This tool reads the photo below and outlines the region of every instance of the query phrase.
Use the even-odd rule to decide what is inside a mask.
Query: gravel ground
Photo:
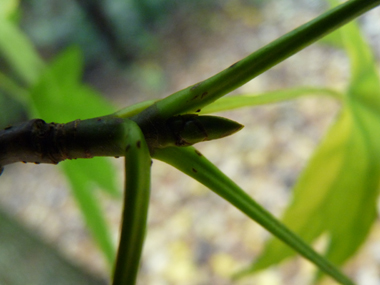
[[[138,284],[264,284],[268,285],[287,284],[307,284],[311,279],[314,268],[300,257],[280,266],[234,283],[230,279],[231,273],[248,265],[260,252],[269,234],[207,189],[160,162],[154,161],[148,232]],[[132,72],[117,75],[100,70],[88,76],[88,80],[120,106],[148,99],[161,97],[200,81],[227,67],[266,43],[317,15],[324,8],[319,6],[321,1],[284,1],[273,1],[260,13],[255,10],[250,11],[238,1],[230,1],[235,3],[212,15],[205,30],[199,30],[179,25],[168,31],[162,49],[164,53],[146,58],[137,64],[139,68],[148,66],[165,79],[165,85],[158,90],[152,88],[144,81],[136,83]],[[234,136],[212,143],[200,143],[198,149],[267,209],[279,216],[289,201],[292,186],[316,146],[339,110],[339,105],[331,99],[311,97],[273,105],[228,112],[221,114],[244,124],[245,128]],[[91,240],[73,200],[64,178],[54,166],[14,164],[8,167],[1,177],[1,204],[36,232],[58,247],[68,258],[102,276],[107,275],[107,269],[100,254]],[[295,86],[328,86],[340,89],[344,87],[348,78],[348,63],[344,53],[321,45],[310,47],[247,84],[234,93],[256,93]],[[378,222],[372,231],[369,241],[348,265],[348,273],[362,284],[380,284],[380,228]],[[361,21],[379,62],[380,54],[380,10],[376,9]],[[111,200],[99,192],[116,240],[121,206],[120,202]],[[122,159],[114,160],[119,170],[118,179],[122,188]],[[140,94],[137,96],[125,96],[125,94]]]

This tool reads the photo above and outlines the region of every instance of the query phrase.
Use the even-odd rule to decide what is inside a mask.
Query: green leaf
[[[128,130],[126,146],[125,163],[125,187],[124,206],[122,217],[122,225],[121,234],[113,282],[114,285],[134,285],[138,272],[145,234],[148,212],[150,192],[150,176],[151,160],[149,150],[143,134],[137,124],[132,121],[126,121],[126,130]]]
[[[341,33],[345,49],[349,57],[351,66],[351,77],[348,92],[349,97],[364,105],[370,110],[377,112],[380,110],[380,101],[379,97],[380,87],[380,82],[379,75],[377,72],[376,62],[370,48],[361,35],[358,27],[354,22],[342,28]]]
[[[330,89],[324,88],[302,87],[287,89],[275,91],[268,92],[256,95],[244,95],[225,97],[219,99],[213,103],[207,106],[200,111],[200,114],[219,112],[240,108],[244,107],[253,106],[263,105],[281,102],[298,98],[302,96],[311,95],[319,95],[330,96],[337,99],[342,100],[342,94],[336,91]]]
[[[15,17],[18,13],[19,0],[4,0],[0,1],[0,18],[2,18],[10,20]]]
[[[293,201],[284,214],[283,222],[307,241],[311,242],[323,233],[328,233],[330,240],[326,255],[329,259],[337,264],[341,264],[354,254],[365,240],[376,217],[376,207],[380,174],[380,107],[380,81],[376,71],[373,58],[369,49],[361,37],[357,26],[352,23],[341,29],[345,46],[351,61],[352,76],[343,108],[337,122],[333,125],[301,176],[294,189]],[[292,253],[276,240],[270,240],[262,254],[251,267],[251,271],[262,269],[279,262]]]
[[[257,203],[238,186],[209,161],[193,147],[182,148],[174,147],[169,147],[164,149],[157,149],[154,154],[154,158],[161,160],[177,168],[181,171],[200,182],[225,199],[255,221],[260,224],[283,242],[294,249],[300,254],[311,261],[324,272],[343,284],[354,284],[346,277],[327,260],[319,255],[301,239],[291,231]]]
[[[79,119],[86,119],[106,115],[112,113],[114,109],[109,102],[94,90],[80,82],[83,66],[83,59],[79,49],[75,48],[70,48],[58,56],[48,67],[40,77],[38,83],[31,89],[31,95],[34,104],[39,116],[46,121],[54,121],[62,123]]]
[[[83,60],[79,50],[75,48],[70,48],[56,58],[46,69],[40,77],[38,81],[31,90],[31,95],[35,116],[39,117],[49,122],[53,121],[62,123],[78,119],[86,119],[112,113],[113,107],[95,91],[80,82],[83,66]],[[114,250],[108,232],[108,228],[93,192],[91,192],[95,185],[115,196],[121,195],[116,189],[115,174],[115,167],[110,163],[109,158],[99,157],[91,160],[79,160],[62,163],[64,167],[63,168],[72,186],[73,194],[92,233],[96,241],[105,255],[109,263],[112,264],[114,259]]]
[[[1,17],[0,18],[0,53],[8,64],[19,78],[26,84],[31,85],[36,82],[40,74],[44,67],[44,64],[30,42],[19,29],[19,28],[9,21]]]
[[[71,186],[74,197],[78,204],[86,223],[96,242],[102,251],[109,266],[111,268],[115,258],[115,248],[110,235],[107,223],[102,212],[100,205],[91,188],[92,188],[87,177],[78,172],[76,167],[74,166],[77,161],[65,161],[61,163],[62,168],[66,174]]]
[[[28,102],[29,104],[29,94],[27,89],[20,86],[12,79],[5,74],[1,72],[0,73],[0,90],[2,90],[13,97],[13,98],[17,100],[21,103],[27,105]]]
[[[31,91],[31,97],[37,112],[37,116],[49,122],[53,121],[62,123],[78,119],[85,119],[95,117],[112,113],[113,107],[103,98],[99,94],[83,84],[79,82],[81,75],[83,66],[81,54],[79,50],[72,47],[56,58],[41,76],[38,82]],[[116,188],[114,178],[115,169],[108,159],[100,157],[91,161],[83,160],[79,162],[73,163],[71,167],[95,183],[103,189],[114,195],[119,193]]]
[[[78,49],[69,49],[55,59],[49,67],[45,68],[44,64],[30,42],[15,25],[0,16],[0,52],[19,78],[31,88],[31,98],[33,105],[29,106],[31,113],[48,121],[54,121],[62,123],[80,118],[89,118],[111,113],[113,109],[108,102],[92,89],[80,83],[83,66],[82,59]],[[109,235],[107,225],[94,194],[89,190],[96,184],[115,196],[119,194],[115,186],[114,169],[111,163],[103,157],[90,161],[73,161],[69,163],[61,163],[72,186],[74,196],[91,231],[111,266],[114,260],[115,251]],[[3,81],[8,78],[2,77],[3,83],[17,93],[22,101],[26,94],[10,80]]]
[[[357,160],[357,164],[351,173],[357,177],[356,184],[352,184],[346,191],[352,190],[351,198],[355,199],[363,197],[361,201],[351,201],[349,205],[354,208],[357,203],[356,215],[353,215],[351,228],[345,229],[340,233],[344,242],[332,239],[327,255],[341,264],[354,254],[360,245],[364,242],[373,223],[377,212],[376,201],[378,193],[378,186],[380,175],[380,149],[379,145],[380,137],[380,78],[377,71],[374,57],[369,46],[362,37],[356,23],[352,23],[342,28],[340,32],[345,49],[349,57],[351,65],[351,78],[348,90],[348,103],[352,109],[352,113],[356,120],[357,136],[357,140],[361,139],[363,146],[363,150],[361,154],[361,159]],[[359,154],[352,152],[350,158],[351,161],[357,159]],[[344,209],[341,209],[340,213],[344,213]]]
[[[109,158],[101,157],[94,157],[90,160],[84,159],[72,160],[69,167],[74,171],[81,174],[84,178],[88,179],[88,182],[95,186],[100,188],[105,191],[109,194],[116,198],[121,198],[121,191],[119,191],[116,185],[116,182],[114,178],[116,171],[114,166],[111,162]]]

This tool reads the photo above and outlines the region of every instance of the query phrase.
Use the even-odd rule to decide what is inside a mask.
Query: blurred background
[[[145,100],[161,98],[213,75],[278,37],[320,14],[328,8],[325,1],[247,0],[155,0],[29,0],[20,2],[16,17],[21,28],[47,62],[69,46],[78,46],[83,53],[85,61],[83,80],[102,94],[117,109]],[[194,181],[160,162],[154,160],[148,231],[138,284],[307,284],[312,278],[313,266],[298,257],[277,267],[235,282],[230,279],[231,274],[245,267],[259,254],[269,234],[223,200]],[[66,268],[74,277],[58,284],[108,284],[109,269],[86,228],[63,174],[55,166],[23,164],[8,165],[0,179],[0,205],[4,220],[1,227],[9,222],[13,230],[25,237],[26,241],[19,241],[19,248],[29,243],[24,252],[30,252],[24,271],[17,272],[19,283],[8,283],[1,271],[12,270],[5,265],[10,256],[17,256],[16,249],[3,250],[8,258],[0,258],[0,284],[24,284],[28,274],[52,275],[57,280],[57,271]],[[244,129],[234,136],[210,143],[200,143],[198,149],[267,209],[279,217],[287,205],[294,182],[339,109],[338,103],[330,98],[307,97],[284,103],[228,112],[221,114],[245,125]],[[309,47],[237,90],[232,94],[253,94],[298,86],[324,86],[343,90],[349,77],[349,65],[344,52],[334,47],[333,43],[327,41]],[[380,228],[376,223],[369,241],[348,265],[348,273],[362,284],[380,284]],[[359,19],[364,35],[372,47],[377,62],[380,63],[380,9],[376,9]],[[26,111],[18,101],[5,93],[0,93],[0,128],[15,122],[29,119]],[[121,208],[121,201],[110,197],[95,189],[112,229],[113,240],[117,242]],[[116,176],[119,189],[123,187],[123,159],[111,159],[117,170]],[[51,265],[46,272],[38,272],[32,265],[39,263]],[[47,277],[41,277],[39,284],[52,284]],[[4,66],[0,57],[0,68]]]

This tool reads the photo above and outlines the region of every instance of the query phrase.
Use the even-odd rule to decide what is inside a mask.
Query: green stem
[[[125,186],[124,207],[122,217],[121,234],[114,274],[113,285],[134,285],[136,280],[144,241],[150,194],[150,172],[151,160],[148,147],[141,130],[134,122],[128,124],[128,128],[126,130],[128,134],[128,138],[125,150]]]
[[[256,202],[245,192],[193,147],[182,148],[168,147],[168,148],[156,150],[153,157],[163,161],[173,166],[201,183],[236,207],[253,220],[261,225],[275,236],[295,250],[304,257],[312,262],[316,265],[325,273],[329,275],[342,284],[354,284],[332,264],[316,252],[300,238],[279,221],[275,217]]]
[[[142,116],[158,113],[161,118],[168,118],[175,115],[196,111],[211,103],[222,96],[241,86],[270,68],[289,57],[345,24],[380,4],[380,0],[352,0],[344,3],[277,39],[240,61],[232,65],[223,71],[204,81],[177,92],[168,97],[157,102],[152,110],[147,109],[145,115],[143,111]]]

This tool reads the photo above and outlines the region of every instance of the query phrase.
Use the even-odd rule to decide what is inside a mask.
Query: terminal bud
[[[174,140],[172,144],[178,146],[188,146],[199,142],[212,140],[222,138],[230,135],[238,131],[243,128],[243,125],[231,120],[222,117],[214,116],[200,116],[193,114],[187,114],[185,115],[175,116],[167,120],[167,126],[171,133]]]

